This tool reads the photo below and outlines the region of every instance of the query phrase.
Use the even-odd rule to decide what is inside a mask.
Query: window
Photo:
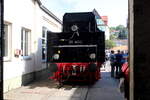
[[[3,48],[4,62],[6,60],[10,60],[11,54],[11,24],[10,23],[6,23],[5,21],[4,26],[4,35],[3,39],[4,45],[3,43],[4,48]]]
[[[42,27],[42,60],[46,60],[46,42],[47,32],[47,28],[46,27]]]
[[[30,49],[31,51],[30,47],[31,49],[30,43],[31,45],[31,31],[29,29],[23,28],[22,27],[21,34],[21,44],[22,56],[29,56],[30,54]]]

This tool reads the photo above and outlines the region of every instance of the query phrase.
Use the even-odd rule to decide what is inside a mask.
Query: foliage
[[[124,29],[120,31],[118,35],[118,39],[127,39],[128,35],[126,34],[126,30]]]
[[[122,25],[118,25],[117,27],[116,25],[116,30],[118,30],[118,31],[123,29],[126,28]]]
[[[110,40],[115,40],[117,38],[115,34],[111,34],[110,36]]]
[[[115,38],[116,36],[116,39],[127,39],[128,37],[128,30],[125,26],[121,25],[119,25],[115,27],[110,27],[110,31],[112,35],[113,34]],[[110,38],[111,38],[111,37],[110,36]]]
[[[111,40],[105,40],[105,48],[108,49],[112,48],[116,46],[115,42]]]

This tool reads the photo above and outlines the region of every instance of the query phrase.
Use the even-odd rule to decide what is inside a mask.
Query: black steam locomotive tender
[[[56,80],[60,83],[62,83],[65,81],[81,81],[94,82],[97,80],[101,78],[100,73],[100,68],[104,61],[105,57],[105,41],[104,32],[99,30],[97,27],[95,16],[93,12],[83,12],[81,13],[65,13],[63,17],[63,31],[61,32],[52,32],[48,31],[47,34],[47,60],[48,66],[51,72],[53,72],[53,76],[50,76],[50,78]]]

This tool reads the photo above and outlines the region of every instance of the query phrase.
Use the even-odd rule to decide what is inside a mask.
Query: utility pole
[[[4,23],[3,21],[4,17],[3,19],[4,9],[4,1],[2,0],[0,0],[0,99],[3,100],[3,39],[4,27]]]

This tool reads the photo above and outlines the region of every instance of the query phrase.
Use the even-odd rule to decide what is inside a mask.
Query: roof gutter
[[[62,21],[51,12],[44,6],[42,5],[39,7],[46,13],[53,18],[58,22],[61,24],[62,24]]]
[[[42,2],[39,0],[34,0],[38,2],[36,3],[38,3],[40,8],[46,13],[54,19],[59,23],[62,25],[62,21],[51,12],[43,5],[42,6]]]
[[[41,1],[39,0],[34,0],[37,1],[38,4],[41,5],[42,5]]]

